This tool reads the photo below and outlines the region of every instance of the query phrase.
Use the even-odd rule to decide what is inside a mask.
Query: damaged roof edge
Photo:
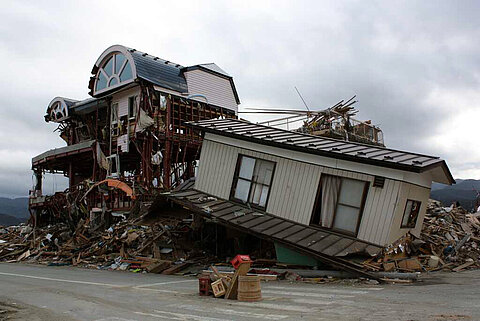
[[[186,125],[198,130],[228,137],[249,141],[255,143],[317,155],[332,158],[388,168],[418,173],[424,173],[440,166],[443,170],[446,180],[440,183],[455,184],[455,181],[445,161],[437,157],[431,156],[372,146],[354,142],[349,142],[341,140],[295,132],[257,124],[242,120],[222,119],[224,120],[212,120],[196,122],[187,122]],[[340,151],[334,152],[291,143],[280,142],[273,139],[268,139],[260,138],[250,135],[255,132],[255,128],[249,130],[250,134],[245,133],[240,134],[235,132],[234,125],[244,125],[246,124],[257,126],[257,130],[268,128],[278,131],[278,133],[290,133],[299,137],[302,136],[318,140],[319,142],[330,141],[359,146],[363,146],[370,148],[376,148],[380,151],[384,150],[388,152],[409,154],[413,156],[429,158],[428,163],[424,165],[420,163],[404,164],[392,161],[349,154]],[[216,122],[220,123],[221,129],[213,127]]]

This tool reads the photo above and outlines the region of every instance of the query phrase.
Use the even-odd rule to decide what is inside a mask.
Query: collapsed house
[[[48,106],[45,121],[58,123],[58,130],[66,146],[47,151],[31,159],[36,182],[30,193],[29,206],[34,226],[67,221],[75,237],[68,246],[67,262],[76,254],[75,263],[83,256],[122,250],[131,230],[127,224],[120,225],[124,230],[113,239],[110,234],[101,238],[110,240],[108,251],[95,243],[85,252],[85,243],[100,237],[92,231],[85,237],[85,222],[96,228],[112,226],[112,216],[125,218],[150,206],[154,200],[168,201],[199,217],[272,243],[279,262],[314,266],[323,263],[360,275],[372,277],[362,266],[347,259],[350,254],[379,254],[383,247],[406,234],[420,235],[426,211],[432,181],[447,184],[455,183],[444,160],[436,157],[384,148],[382,131],[368,122],[351,123],[349,105],[337,105],[333,111],[321,112],[295,132],[237,119],[239,99],[232,77],[213,63],[185,67],[136,50],[116,45],[105,50],[95,62],[89,84],[91,98],[80,101],[59,97],[54,98]],[[42,180],[44,173],[63,173],[69,180],[69,189],[52,195],[43,195]],[[151,236],[138,243],[136,255],[145,255],[153,245],[152,252],[157,250],[155,231],[167,231],[162,225],[148,230]],[[338,124],[332,121],[332,112],[342,116],[343,122]]]
[[[159,190],[167,190],[195,175],[195,165],[200,153],[201,138],[185,125],[185,121],[197,121],[205,119],[236,117],[239,99],[232,77],[214,63],[202,64],[187,67],[123,46],[115,45],[106,49],[95,62],[88,86],[91,98],[80,101],[59,97],[54,98],[48,106],[45,118],[47,122],[57,123],[60,136],[66,142],[66,146],[47,151],[32,159],[32,169],[36,178],[36,184],[30,192],[29,208],[35,221],[61,216],[61,209],[68,208],[70,217],[80,210],[97,213],[127,213],[133,208],[135,201],[147,201]],[[67,192],[48,196],[42,193],[42,178],[44,173],[60,173],[68,177],[69,185]],[[87,201],[87,208],[78,209],[69,205],[80,199]]]
[[[355,270],[347,261],[336,258],[360,252],[377,253],[381,248],[408,233],[419,236],[426,211],[432,181],[451,185],[454,180],[444,160],[440,158],[329,138],[289,131],[236,119],[193,121],[188,125],[200,131],[204,137],[197,176],[194,184],[172,193],[168,197],[174,201],[202,215],[212,218],[221,223],[276,242],[277,258],[286,260],[297,252],[309,255],[321,261]],[[281,258],[282,253],[288,257]]]

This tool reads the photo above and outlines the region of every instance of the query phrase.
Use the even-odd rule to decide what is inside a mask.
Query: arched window
[[[107,59],[103,65],[99,70],[97,74],[97,78],[95,90],[97,92],[110,87],[120,84],[129,80],[133,77],[132,69],[130,63],[122,53],[115,53]]]

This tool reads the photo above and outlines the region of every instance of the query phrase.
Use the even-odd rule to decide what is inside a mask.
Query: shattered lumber
[[[478,213],[473,214],[460,207],[453,206],[443,207],[439,201],[430,200],[428,206],[421,233],[418,238],[412,235],[406,235],[390,245],[384,248],[381,254],[364,262],[363,265],[367,270],[376,271],[424,272],[442,270],[450,270],[456,273],[467,268],[480,268],[480,222],[478,218]]]

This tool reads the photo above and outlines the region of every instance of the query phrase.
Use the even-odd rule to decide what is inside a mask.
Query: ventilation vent
[[[373,187],[376,187],[383,188],[385,183],[385,177],[379,176],[375,176],[374,178]]]

